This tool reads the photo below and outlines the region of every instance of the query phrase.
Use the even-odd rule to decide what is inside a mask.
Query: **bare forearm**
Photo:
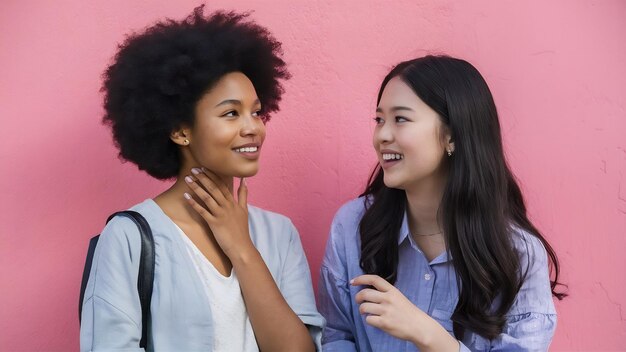
[[[265,263],[250,239],[247,200],[247,188],[244,181],[240,183],[237,200],[235,200],[227,184],[216,174],[203,168],[191,170],[197,180],[190,177],[185,178],[188,185],[203,204],[198,203],[191,195],[185,193],[188,204],[205,220],[219,245],[231,262],[239,281],[246,308],[259,346],[262,351],[314,351],[314,345],[306,327],[285,301]]]
[[[292,310],[286,302],[258,251],[254,248],[242,251],[230,258],[238,278],[248,313],[261,351],[314,351],[315,347],[306,327],[300,319]]]

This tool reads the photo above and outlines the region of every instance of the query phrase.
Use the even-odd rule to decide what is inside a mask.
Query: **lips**
[[[244,153],[251,153],[256,152],[258,151],[258,147],[254,146],[255,147],[242,147],[234,149],[235,152]]]
[[[387,154],[382,154],[382,157],[384,161],[402,160],[404,156],[402,154],[396,153],[385,153]]]
[[[403,154],[397,151],[388,149],[385,149],[380,151],[381,162],[381,166],[384,168],[388,168],[398,163],[402,160],[403,160],[404,156]]]
[[[261,144],[257,143],[248,143],[250,144],[246,144],[238,146],[232,149],[234,152],[243,157],[252,160],[257,160],[260,154]]]
[[[260,143],[247,143],[249,144],[240,145],[236,147],[232,148],[232,150],[237,151],[248,152],[252,152],[257,151],[260,149],[261,145]]]

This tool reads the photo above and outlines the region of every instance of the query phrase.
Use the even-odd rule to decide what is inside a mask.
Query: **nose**
[[[264,127],[263,121],[259,117],[253,116],[250,114],[242,119],[243,123],[240,132],[241,136],[255,136],[259,134]]]
[[[394,135],[393,134],[393,128],[392,124],[388,123],[384,123],[376,127],[373,137],[373,143],[383,145],[393,142]]]

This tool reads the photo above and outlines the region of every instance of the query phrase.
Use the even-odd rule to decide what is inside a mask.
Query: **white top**
[[[187,251],[198,274],[201,279],[204,290],[206,294],[213,318],[217,323],[213,325],[214,338],[212,351],[219,352],[230,352],[234,351],[255,352],[259,351],[251,324],[248,316],[238,280],[233,268],[229,277],[222,275],[180,228],[176,226],[186,246]]]

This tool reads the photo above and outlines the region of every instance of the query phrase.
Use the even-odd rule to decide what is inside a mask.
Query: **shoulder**
[[[294,263],[302,263],[306,266],[306,260],[298,232],[291,220],[285,215],[248,205],[248,217],[250,236],[255,246],[261,255],[268,268],[279,284],[283,281],[284,267]]]
[[[366,205],[366,197],[359,197],[349,201],[345,203],[340,207],[336,213],[336,218],[351,218],[356,217],[360,219],[364,213],[366,209],[365,205]]]
[[[547,252],[542,242],[538,237],[524,229],[513,225],[511,228],[511,237],[514,249],[517,251],[520,257],[520,261],[523,267],[529,264],[534,266],[543,265],[547,266]]]
[[[267,246],[274,248],[287,248],[290,242],[299,239],[298,233],[290,218],[281,214],[254,206],[248,204],[248,216],[249,220],[250,234],[258,249]]]
[[[333,226],[340,226],[345,229],[348,228],[357,228],[366,210],[366,201],[365,197],[360,197],[349,201],[343,204],[337,211],[333,219]]]
[[[520,260],[520,273],[523,278],[522,286],[510,311],[509,314],[525,314],[529,312],[548,314],[555,314],[550,283],[550,272],[547,252],[541,240],[533,234],[525,230],[518,227],[513,227],[512,236],[513,245],[519,256]]]
[[[256,221],[261,221],[266,222],[271,225],[281,225],[290,224],[291,220],[286,216],[282,214],[271,211],[252,205],[248,205],[248,211],[250,219],[254,219]]]
[[[132,255],[141,248],[141,239],[139,229],[133,220],[125,216],[118,215],[114,217],[109,221],[101,232],[98,246],[105,250],[118,250],[123,247],[129,250],[125,253]],[[138,212],[145,218],[153,232],[161,221],[155,208],[156,204],[149,199],[135,205],[128,209]]]
[[[290,218],[282,214],[260,208],[252,205],[248,205],[248,210],[249,220],[251,225],[268,229],[290,229],[294,226]]]
[[[350,258],[358,258],[360,251],[360,240],[359,225],[362,217],[366,210],[365,201],[365,197],[360,197],[347,202],[340,207],[336,213],[332,222],[322,266],[330,268],[334,270],[339,267],[346,267]]]

